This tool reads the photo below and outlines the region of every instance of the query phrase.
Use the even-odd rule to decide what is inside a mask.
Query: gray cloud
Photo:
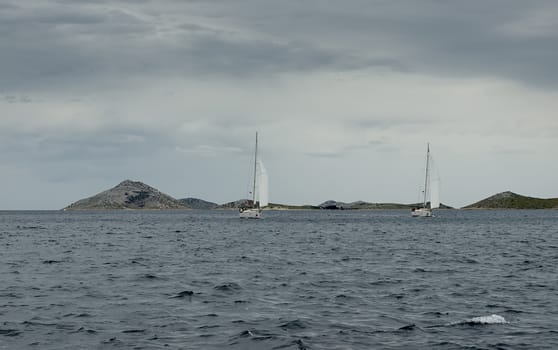
[[[5,96],[0,96],[0,101],[4,101],[11,104],[18,103],[33,103],[33,99],[27,96],[23,95],[17,95],[19,96],[11,95],[3,95]]]
[[[529,14],[555,10],[557,5],[550,1],[531,3],[520,1],[473,2],[411,1],[395,2],[373,1],[355,1],[336,3],[287,1],[279,3],[254,1],[226,2],[122,1],[114,2],[88,1],[50,2],[46,4],[26,2],[26,6],[18,6],[19,2],[7,3],[0,15],[0,51],[0,72],[3,78],[0,87],[4,90],[51,86],[56,84],[85,85],[101,80],[120,80],[137,76],[203,76],[208,75],[255,76],[316,70],[355,70],[373,67],[404,72],[421,72],[434,75],[461,76],[497,76],[537,85],[555,86],[558,79],[554,64],[558,55],[558,37],[557,24],[552,21],[537,32],[522,36],[514,32],[514,24],[529,20]]]
[[[95,132],[51,133],[21,133],[14,136],[2,135],[4,147],[11,151],[3,153],[3,158],[12,162],[27,162],[31,161],[39,163],[57,161],[66,161],[70,162],[78,160],[93,161],[115,158],[121,159],[141,156],[143,157],[152,155],[154,151],[165,145],[170,149],[171,145],[160,135],[147,134],[145,131],[135,130],[99,130]],[[12,159],[6,159],[9,155]]]
[[[414,118],[393,116],[394,117],[384,116],[370,116],[368,117],[349,121],[348,123],[352,128],[359,129],[381,130],[382,131],[390,129],[403,129],[423,127],[433,124],[435,122],[434,118],[429,117],[415,116]]]
[[[190,181],[201,194],[207,193],[220,202],[240,198],[237,184],[244,181],[243,164],[250,165],[255,130],[262,132],[262,151],[273,179],[279,201],[303,203],[322,200],[321,193],[353,199],[370,187],[369,200],[408,200],[408,193],[415,193],[413,168],[420,178],[425,142],[432,141],[439,165],[456,170],[453,178],[475,175],[477,163],[495,164],[492,158],[502,155],[512,164],[521,163],[525,172],[549,175],[537,181],[524,181],[526,188],[546,191],[557,166],[548,159],[556,147],[556,102],[558,47],[558,6],[552,0],[528,2],[522,0],[470,1],[419,0],[387,1],[350,0],[346,1],[190,0],[3,0],[0,8],[0,156],[5,182],[36,181],[36,189],[46,188],[45,181],[71,182],[81,191],[104,188],[129,177],[186,191],[184,182]],[[359,169],[351,186],[331,186],[331,182],[346,177],[346,169]],[[457,197],[475,193],[460,181],[453,186]],[[485,187],[510,178],[496,168],[486,172],[498,179]],[[28,203],[34,203],[35,193],[28,194]],[[314,174],[308,182],[301,174]],[[378,177],[372,184],[367,174]],[[318,174],[331,173],[331,180]]]

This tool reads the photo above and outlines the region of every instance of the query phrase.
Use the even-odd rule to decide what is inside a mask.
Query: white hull
[[[256,208],[249,208],[247,209],[240,209],[239,217],[242,218],[253,219],[257,219],[261,218],[261,210]]]
[[[432,210],[429,208],[415,208],[417,209],[412,209],[412,216],[415,217],[432,217]]]

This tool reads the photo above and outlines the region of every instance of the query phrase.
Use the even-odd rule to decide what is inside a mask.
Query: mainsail
[[[260,208],[266,207],[269,203],[268,182],[268,174],[266,170],[262,161],[258,159],[257,183],[256,190]]]
[[[434,160],[434,159],[429,151],[430,162],[429,160],[429,169],[428,173],[429,187],[430,209],[436,209],[440,207],[440,180]]]
[[[435,209],[440,207],[439,190],[439,181],[438,179],[434,179],[430,181],[430,207],[431,209]]]
[[[416,207],[411,209],[412,215],[414,217],[432,217],[432,209],[440,208],[439,189],[439,176],[432,176],[432,170],[434,166],[432,157],[430,153],[430,146],[428,142],[427,147],[426,164],[425,173],[424,190],[422,191],[423,197],[423,203]]]
[[[252,200],[249,207],[243,207],[239,209],[240,213],[240,218],[252,218],[257,219],[261,217],[261,212],[264,207],[268,206],[269,202],[268,185],[268,175],[263,163],[259,158],[258,149],[258,133],[256,133],[256,137],[253,168],[253,185],[251,193],[252,195]]]

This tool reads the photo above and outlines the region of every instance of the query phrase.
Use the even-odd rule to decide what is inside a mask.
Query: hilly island
[[[125,180],[114,187],[90,197],[78,200],[62,210],[104,210],[125,209],[138,210],[203,209],[207,210],[214,209],[236,209],[251,204],[250,200],[242,199],[222,204],[215,203],[195,198],[189,198],[177,199],[139,181]],[[522,196],[509,191],[500,193],[463,208],[466,209],[558,209],[558,198],[544,199]],[[270,203],[268,208],[273,210],[316,209],[364,210],[383,209],[410,209],[418,204],[380,203],[372,203],[361,201],[347,203],[330,200],[317,205],[290,205],[274,203]],[[454,209],[449,206],[441,204],[441,209]]]
[[[546,199],[523,196],[510,191],[506,191],[492,196],[470,205],[464,207],[463,209],[558,209],[558,198],[550,198]]]
[[[154,188],[138,181],[125,180],[116,186],[93,196],[80,200],[69,205],[63,210],[91,210],[130,209],[189,209],[183,203],[166,194],[165,194]]]

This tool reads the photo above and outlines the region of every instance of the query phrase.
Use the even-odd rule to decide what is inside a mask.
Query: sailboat
[[[422,206],[415,208],[410,209],[413,217],[433,217],[433,209],[440,208],[439,193],[439,184],[438,178],[432,178],[431,173],[432,161],[430,152],[429,142],[427,145],[426,165],[425,178],[425,182],[423,194],[423,201]]]
[[[258,133],[256,133],[255,151],[254,158],[252,196],[251,206],[247,207],[242,207],[239,209],[240,213],[239,214],[240,218],[246,218],[257,219],[261,218],[262,209],[268,205],[268,175],[262,161],[258,157]]]

